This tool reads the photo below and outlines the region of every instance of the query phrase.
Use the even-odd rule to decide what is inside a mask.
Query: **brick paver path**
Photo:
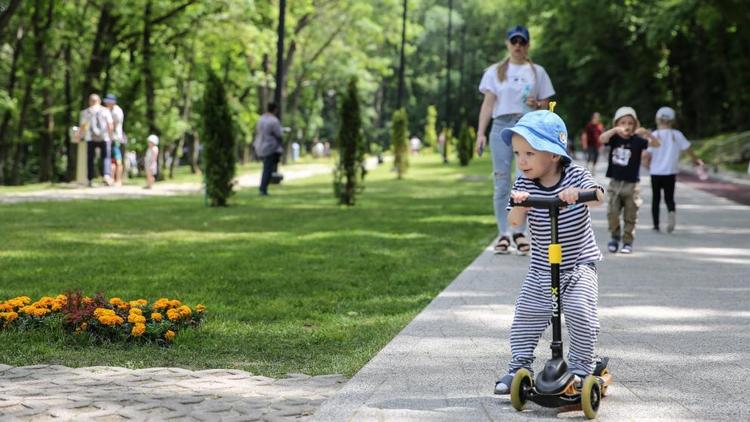
[[[290,373],[287,378],[277,379],[253,375],[244,371],[223,369],[196,371],[177,368],[153,368],[132,370],[118,367],[100,367],[72,368],[56,365],[43,365],[19,367],[0,365],[0,420],[44,421],[53,420],[87,421],[158,420],[217,421],[241,420],[246,421],[305,420],[328,398],[344,385],[347,379],[339,375],[310,376]]]

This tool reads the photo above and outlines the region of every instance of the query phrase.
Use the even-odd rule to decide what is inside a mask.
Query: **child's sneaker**
[[[496,382],[494,390],[494,394],[501,395],[510,394],[510,388],[515,374],[508,374],[503,376],[500,380]]]
[[[624,254],[631,254],[632,252],[632,245],[630,244],[624,244],[621,250],[621,253]]]
[[[616,253],[618,251],[619,245],[619,240],[614,238],[612,238],[608,244],[608,251],[612,253]]]

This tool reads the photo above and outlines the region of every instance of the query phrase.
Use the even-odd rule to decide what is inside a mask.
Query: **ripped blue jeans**
[[[501,131],[505,128],[514,126],[521,116],[520,114],[514,114],[512,115],[502,115],[494,118],[492,124],[489,140],[492,157],[494,173],[494,191],[493,198],[495,215],[499,236],[510,236],[510,232],[507,219],[508,212],[506,209],[508,205],[511,186],[511,176],[513,173],[513,155],[512,146],[504,142],[501,137]],[[513,229],[513,233],[524,233],[526,229],[526,222],[520,226]]]

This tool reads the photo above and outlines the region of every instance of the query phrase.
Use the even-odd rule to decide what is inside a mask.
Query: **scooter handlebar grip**
[[[569,205],[556,196],[547,196],[531,195],[523,202],[511,204],[515,206],[533,208],[539,208],[548,209],[558,207],[564,207]],[[580,192],[576,203],[581,203],[598,201],[597,190],[587,191]]]

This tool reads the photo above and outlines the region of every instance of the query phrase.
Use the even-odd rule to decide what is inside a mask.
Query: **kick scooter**
[[[558,219],[561,208],[569,205],[557,197],[531,195],[524,202],[512,204],[514,206],[549,209],[551,237],[548,253],[548,258],[551,268],[552,317],[551,319],[553,339],[551,344],[552,358],[546,362],[544,369],[533,381],[530,371],[524,368],[515,373],[510,387],[511,403],[515,409],[521,411],[528,400],[542,406],[550,408],[566,407],[572,409],[582,409],[588,419],[596,418],[601,400],[606,394],[607,388],[613,380],[607,368],[608,358],[604,358],[598,363],[593,375],[585,376],[580,391],[576,386],[574,374],[569,371],[567,364],[563,357],[563,346],[561,335],[560,265],[562,261],[562,247],[558,240]],[[577,203],[597,201],[596,191],[580,192]]]

